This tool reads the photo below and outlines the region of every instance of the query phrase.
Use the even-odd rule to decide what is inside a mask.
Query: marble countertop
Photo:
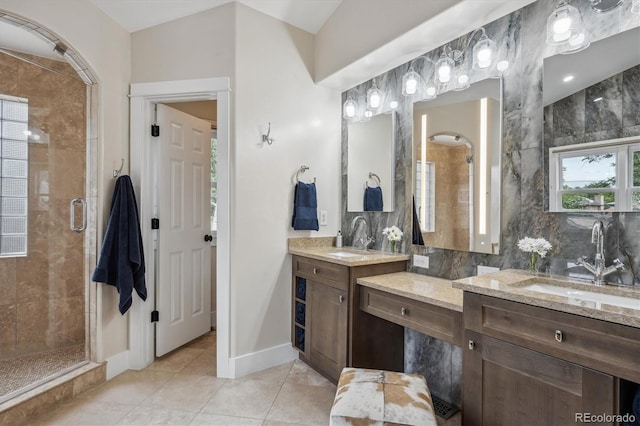
[[[357,283],[364,286],[394,294],[418,301],[442,307],[460,312],[463,312],[463,291],[452,287],[452,282],[449,280],[408,272],[399,272],[388,274],[358,278]]]
[[[319,238],[293,238],[289,239],[289,243],[288,252],[291,254],[347,266],[358,266],[410,260],[409,254],[395,254],[372,250],[359,250],[348,247],[338,248],[334,246],[335,237],[321,237]]]
[[[520,270],[503,270],[498,272],[456,280],[451,284],[454,288],[555,310],[640,328],[640,288],[627,286],[596,286],[592,284],[569,279],[562,276],[543,274],[532,276],[528,272]],[[603,301],[592,301],[571,297],[567,295],[554,295],[531,290],[523,287],[533,283],[550,284],[586,292],[591,292],[606,295],[622,296],[628,298],[631,306],[623,307],[607,303]]]

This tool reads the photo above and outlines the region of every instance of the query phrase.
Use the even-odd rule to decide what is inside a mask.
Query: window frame
[[[615,193],[615,203],[613,209],[602,210],[608,212],[632,212],[632,204],[631,197],[634,192],[640,192],[640,186],[633,186],[633,157],[631,153],[640,150],[640,136],[622,138],[549,148],[549,212],[593,212],[588,210],[563,208],[562,199],[563,194],[611,192]],[[611,188],[591,188],[566,190],[562,188],[562,159],[580,156],[600,154],[605,153],[616,153],[616,159],[616,186]]]

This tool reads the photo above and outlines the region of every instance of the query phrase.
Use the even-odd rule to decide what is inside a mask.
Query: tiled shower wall
[[[84,235],[69,230],[69,203],[71,199],[85,196],[86,169],[87,87],[67,63],[35,57],[29,59],[57,71],[49,71],[0,52],[0,93],[25,98],[29,100],[29,127],[38,129],[46,136],[37,141],[29,141],[28,256],[0,259],[0,359],[85,343],[85,312]]]
[[[375,249],[385,248],[381,232],[385,226],[397,225],[405,231],[402,252],[430,255],[430,270],[411,268],[415,272],[451,279],[475,275],[477,265],[523,269],[527,267],[526,256],[515,248],[519,238],[526,236],[547,238],[555,247],[541,265],[552,273],[568,274],[567,263],[583,255],[593,258],[595,247],[590,243],[591,227],[596,218],[604,221],[606,228],[605,254],[608,261],[618,256],[625,264],[628,270],[612,278],[628,284],[640,284],[640,213],[573,214],[545,212],[543,206],[544,171],[543,162],[543,58],[558,52],[545,44],[546,19],[557,5],[557,1],[539,0],[532,4],[485,26],[488,36],[496,42],[499,58],[509,60],[510,66],[503,76],[503,131],[501,237],[500,255],[491,255],[411,245],[412,190],[411,185],[412,139],[412,100],[401,95],[401,79],[409,67],[407,63],[375,78],[376,84],[389,96],[394,96],[399,103],[395,158],[395,211],[390,213],[371,212],[363,213],[346,212],[347,150],[347,124],[343,122],[342,139],[342,175],[343,203],[342,226],[349,237],[349,226],[354,216],[360,214],[366,217],[376,242]],[[405,334],[405,370],[425,373],[435,395],[460,405],[461,349],[409,330]],[[598,15],[590,9],[588,1],[571,1],[579,9],[594,41],[640,26],[640,16],[630,12],[631,2],[627,2],[612,12]],[[412,64],[422,76],[430,75],[432,65],[423,59]],[[371,79],[347,92],[355,98],[357,94],[364,95],[372,83]],[[448,43],[453,49],[465,49],[470,33]],[[435,61],[441,55],[442,47],[424,54]],[[488,76],[476,73],[470,77],[472,83]]]

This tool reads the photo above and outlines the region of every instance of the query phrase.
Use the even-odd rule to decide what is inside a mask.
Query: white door
[[[156,356],[160,356],[188,342],[210,330],[211,252],[210,243],[204,239],[210,232],[210,162],[211,148],[209,123],[164,105],[156,105],[160,136],[157,141],[159,153],[158,190],[158,200],[160,225],[158,237],[158,285],[156,304],[160,316],[156,326]]]

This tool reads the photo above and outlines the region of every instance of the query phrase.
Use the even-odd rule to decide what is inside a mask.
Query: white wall
[[[247,7],[238,4],[236,51],[235,136],[235,222],[232,234],[233,248],[232,257],[232,357],[290,342],[290,308],[291,262],[287,252],[287,236],[336,235],[340,221],[341,100],[338,92],[315,85],[312,79],[314,42],[312,35]],[[319,210],[328,210],[328,226],[321,227],[319,232],[291,230],[293,184],[292,179],[301,164],[311,168],[301,176],[307,181],[316,176]],[[277,140],[270,146],[262,143],[260,135],[266,128],[268,122],[272,122],[272,136]]]
[[[119,166],[121,157],[125,159],[125,172],[128,167],[128,86],[130,78],[130,34],[89,2],[81,0],[2,0],[0,8],[28,19],[53,32],[59,36],[79,54],[90,67],[99,80],[98,132],[99,146],[98,160],[99,168],[98,205],[98,241],[101,241],[109,210],[114,181],[112,174],[113,164]],[[98,333],[101,337],[98,347],[98,359],[101,360],[127,349],[127,317],[118,313],[118,295],[114,287],[98,285]]]
[[[230,76],[232,85],[230,157],[231,165],[231,284],[231,337],[230,358],[244,357],[243,366],[247,365],[245,356],[263,350],[290,344],[290,308],[291,264],[287,249],[288,236],[336,235],[340,220],[340,149],[341,102],[339,92],[316,86],[312,80],[314,39],[312,35],[240,4],[233,3],[132,34],[132,75],[135,82]],[[303,163],[311,168],[302,177],[317,177],[319,208],[329,211],[329,225],[316,232],[291,230],[293,176]],[[273,145],[262,144],[260,137],[268,122],[272,122]],[[178,62],[168,54],[164,44],[169,40],[174,49],[183,49]],[[203,45],[195,38],[202,38],[209,47],[201,52],[189,52],[192,45]]]

